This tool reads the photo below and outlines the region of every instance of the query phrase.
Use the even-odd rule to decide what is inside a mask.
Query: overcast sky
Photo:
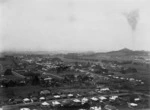
[[[142,50],[150,50],[150,0],[0,0],[0,50],[4,50],[39,51],[56,51],[60,50],[73,51],[108,51],[120,49],[126,47],[126,48]],[[139,16],[136,29],[133,31],[124,14],[134,10],[139,10]]]

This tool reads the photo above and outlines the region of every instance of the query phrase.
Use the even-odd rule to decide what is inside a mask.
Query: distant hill
[[[106,54],[112,56],[149,56],[150,54],[150,52],[146,51],[135,51],[125,48],[117,51],[113,51],[105,53]]]

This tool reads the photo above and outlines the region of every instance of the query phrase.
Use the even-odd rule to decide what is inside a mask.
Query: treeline
[[[90,61],[94,62],[98,62],[100,60],[96,59],[90,59],[92,58],[88,59],[90,58],[81,57],[77,55],[67,55],[65,56],[64,57],[64,58],[77,60]]]

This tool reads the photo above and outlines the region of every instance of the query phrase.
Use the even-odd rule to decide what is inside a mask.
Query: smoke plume
[[[139,15],[139,10],[135,10],[133,11],[132,11],[128,13],[124,13],[125,16],[127,20],[133,31],[135,30],[138,23]]]

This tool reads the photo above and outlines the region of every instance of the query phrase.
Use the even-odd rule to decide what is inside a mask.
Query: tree
[[[36,85],[40,84],[40,81],[37,75],[35,75],[34,77],[33,75],[32,81],[32,85]]]
[[[11,69],[7,69],[4,73],[4,75],[12,75],[12,73]]]

